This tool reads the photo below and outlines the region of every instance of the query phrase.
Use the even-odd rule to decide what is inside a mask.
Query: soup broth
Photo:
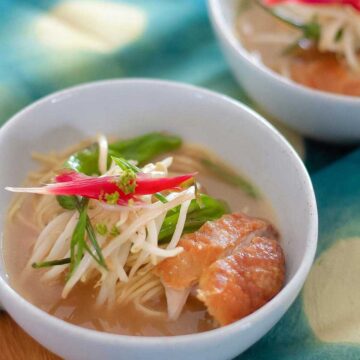
[[[294,47],[293,45],[300,36],[299,31],[287,25],[270,15],[258,6],[248,1],[251,4],[240,11],[236,25],[236,30],[243,46],[248,50],[255,60],[262,63],[283,76],[303,85],[315,89],[335,93],[354,96],[360,96],[360,72],[350,68],[342,57],[330,52],[319,52],[310,41],[304,40],[300,42],[300,47]],[[245,3],[244,0],[239,3]]]
[[[107,304],[99,306],[95,304],[98,291],[96,285],[98,277],[86,283],[79,282],[65,299],[60,296],[64,287],[65,275],[53,281],[45,281],[41,278],[45,270],[32,268],[27,266],[33,248],[40,231],[36,226],[34,204],[39,201],[40,195],[26,195],[24,202],[13,218],[6,225],[3,248],[6,269],[11,286],[21,295],[30,302],[41,309],[67,322],[87,328],[118,334],[150,336],[161,336],[178,335],[202,332],[217,327],[213,319],[208,313],[204,305],[194,296],[190,296],[178,320],[170,321],[163,317],[149,316],[138,311],[132,303],[125,306],[114,304],[111,308]],[[199,173],[197,178],[207,192],[213,196],[223,199],[229,203],[232,211],[242,211],[250,215],[268,219],[275,224],[275,217],[270,205],[264,197],[252,198],[237,187],[221,181],[216,177]],[[165,296],[162,295],[150,304],[154,309],[166,312],[166,305]],[[173,154],[176,158],[177,154],[181,153],[181,149]]]

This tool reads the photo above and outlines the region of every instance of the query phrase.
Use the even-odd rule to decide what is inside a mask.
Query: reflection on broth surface
[[[41,245],[35,243],[43,228],[42,221],[47,224],[55,217],[64,212],[56,202],[44,202],[46,196],[30,194],[22,197],[21,206],[10,212],[11,219],[7,223],[4,239],[4,253],[5,263],[10,282],[14,289],[32,303],[47,312],[68,322],[88,328],[119,334],[151,336],[165,336],[195,333],[210,330],[218,326],[214,318],[210,316],[204,303],[197,299],[195,285],[177,320],[168,320],[167,315],[167,300],[159,279],[151,272],[155,265],[161,261],[160,254],[152,264],[150,253],[148,262],[144,261],[137,271],[140,281],[132,286],[131,269],[144,251],[130,253],[123,268],[128,282],[123,283],[118,279],[113,282],[114,294],[110,288],[104,301],[99,301],[104,291],[104,284],[109,278],[117,264],[112,255],[106,260],[110,272],[104,272],[100,266],[96,264],[81,276],[80,280],[64,298],[64,285],[68,277],[67,264],[60,266],[65,268],[56,276],[50,278],[47,274],[55,269],[35,269],[30,267],[29,260]],[[270,205],[262,196],[252,197],[240,188],[222,181],[216,172],[206,171],[206,165],[201,173],[202,164],[196,160],[200,153],[203,160],[206,153],[213,164],[217,163],[216,157],[204,150],[184,144],[181,148],[172,152],[174,163],[169,169],[171,173],[200,171],[196,178],[201,192],[205,192],[214,197],[223,199],[228,203],[232,211],[239,211],[275,222],[275,218]],[[38,175],[43,177],[59,165],[57,158],[55,162],[45,162],[45,171]],[[127,229],[120,226],[118,234],[106,241],[102,247],[103,253],[106,258],[106,247]],[[89,215],[92,222],[97,219],[96,206],[90,202]],[[49,237],[59,238],[62,229],[55,229]],[[39,215],[39,203],[42,209],[48,205],[48,209]],[[191,149],[197,149],[190,159]],[[160,252],[167,249],[163,246],[159,246]],[[65,248],[61,257],[65,257],[67,252]],[[101,241],[102,237],[98,232],[98,240]],[[108,212],[108,216],[112,217],[114,213]],[[224,169],[225,174],[231,169]],[[127,297],[127,301],[120,301]],[[70,237],[67,241],[69,247]]]

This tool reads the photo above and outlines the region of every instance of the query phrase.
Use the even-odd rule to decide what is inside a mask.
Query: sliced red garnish
[[[70,170],[68,171],[64,171],[56,176],[54,180],[55,180],[56,183],[63,182],[68,182],[81,179],[87,178],[87,176],[83,174],[79,173],[75,171]]]
[[[176,188],[183,183],[188,180],[194,177],[194,174],[188,174],[170,178],[152,178],[144,176],[140,176],[136,179],[137,184],[135,192],[137,195],[141,195],[152,194],[166,190],[171,190]]]
[[[117,204],[123,204],[127,202],[131,199],[136,199],[136,196],[152,194],[159,192],[176,188],[184,182],[192,178],[195,174],[188,174],[170,178],[152,178],[140,173],[136,178],[136,183],[135,192],[126,195],[121,189],[118,183],[121,177],[115,176],[92,177],[70,171],[65,171],[55,177],[56,183],[34,188],[6,188],[11,191],[58,195],[74,195],[94,199],[107,201],[111,195],[114,201],[114,194],[119,196],[115,196]]]
[[[283,3],[301,3],[309,5],[348,5],[359,11],[360,11],[360,0],[264,0],[264,4],[267,5],[277,5]]]

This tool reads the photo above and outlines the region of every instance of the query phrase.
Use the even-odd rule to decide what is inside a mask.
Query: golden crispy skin
[[[206,223],[196,232],[183,236],[178,245],[183,247],[184,251],[175,257],[166,259],[159,264],[155,269],[155,273],[161,278],[163,284],[174,289],[183,289],[198,283],[202,272],[218,259],[228,254],[238,245],[243,242],[248,242],[250,238],[256,235],[263,236],[277,237],[276,231],[268,222],[242,214],[234,214],[225,215],[218,220]]]
[[[295,57],[291,64],[290,70],[292,79],[296,82],[312,88],[329,92],[347,95],[360,96],[360,75],[356,72],[351,70],[345,62],[338,59],[335,55],[327,53],[322,54],[315,51],[308,50]]]
[[[277,240],[263,237],[255,237],[246,245],[240,244],[231,255],[216,261],[209,267],[203,271],[199,284],[198,298],[205,303],[210,314],[218,321],[220,325],[227,325],[248,315],[266,303],[278,293],[283,286],[285,278],[285,261],[282,249]]]

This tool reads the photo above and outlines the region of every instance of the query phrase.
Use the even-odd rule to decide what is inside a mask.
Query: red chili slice
[[[152,194],[166,190],[174,189],[184,182],[192,178],[195,174],[188,174],[170,178],[152,178],[140,173],[136,178],[136,184],[135,191],[130,194],[125,194],[118,185],[119,176],[112,176],[94,177],[88,176],[71,171],[60,173],[55,178],[55,183],[39,188],[33,188],[35,193],[59,195],[73,195],[102,200],[106,200],[106,195],[111,195],[115,193],[119,194],[118,204],[121,204],[140,195]]]
[[[360,0],[264,0],[264,4],[271,6],[273,5],[277,5],[283,3],[301,3],[311,5],[347,5],[351,6],[358,11],[360,11]]]

